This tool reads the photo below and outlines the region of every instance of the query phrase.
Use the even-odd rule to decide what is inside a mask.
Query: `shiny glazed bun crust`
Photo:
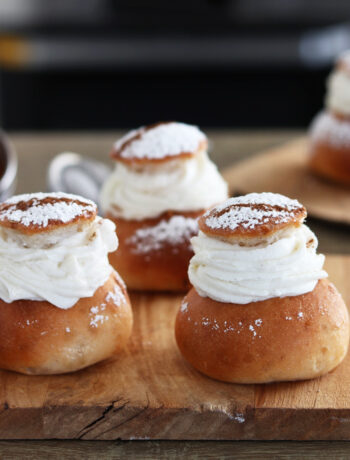
[[[320,280],[313,291],[299,296],[280,298],[273,298],[243,305],[217,302],[207,297],[200,297],[194,287],[184,299],[177,316],[175,328],[176,339],[180,350],[185,359],[198,370],[204,374],[218,380],[236,383],[261,383],[307,379],[320,376],[334,369],[343,359],[347,352],[349,339],[349,321],[347,309],[340,295],[332,284],[327,280]]]
[[[92,297],[80,299],[73,307],[66,310],[58,308],[45,301],[18,300],[11,303],[6,303],[0,300],[0,368],[15,371],[26,374],[57,374],[75,371],[111,357],[126,345],[132,330],[132,312],[129,299],[124,284],[116,273],[112,273],[106,283],[98,289]]]
[[[119,242],[118,250],[109,254],[110,263],[120,273],[129,289],[140,290],[169,291],[187,291],[190,286],[187,273],[189,261],[194,254],[189,239],[198,232],[196,220],[204,211],[174,213],[169,211],[156,218],[138,220],[127,220],[107,213],[106,217],[116,223]],[[177,221],[183,222],[186,229],[181,235],[170,225],[174,221],[175,228]]]

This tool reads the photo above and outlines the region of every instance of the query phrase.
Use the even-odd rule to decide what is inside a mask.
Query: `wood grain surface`
[[[225,170],[224,175],[230,186],[231,194],[258,192],[271,192],[280,193],[299,200],[303,203],[311,216],[337,222],[350,224],[350,188],[339,186],[316,177],[308,171],[307,162],[307,138],[302,138],[285,144],[271,150],[264,151]]]
[[[306,382],[265,385],[236,385],[214,381],[200,374],[184,362],[176,348],[173,331],[174,319],[182,297],[171,295],[132,294],[131,298],[135,315],[135,326],[132,338],[126,351],[113,361],[105,362],[77,373],[59,376],[26,376],[4,371],[0,372],[0,439],[82,439],[86,440],[141,439],[210,439],[215,440],[294,439],[298,440],[337,439],[350,439],[350,356],[333,372],[322,378]],[[340,256],[328,256],[326,268],[347,302],[350,305],[350,287],[347,280],[350,272],[350,257]]]

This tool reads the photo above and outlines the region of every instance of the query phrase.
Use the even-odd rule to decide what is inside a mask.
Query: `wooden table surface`
[[[326,458],[337,459],[350,458],[350,444],[346,442],[257,442],[151,441],[112,442],[108,441],[27,441],[0,441],[0,459],[21,458],[47,459],[74,458],[92,459],[96,458],[111,459],[127,458],[138,459],[165,458],[169,459],[186,458],[223,458],[261,459],[274,458],[292,459],[299,458]],[[46,168],[51,158],[56,154],[63,151],[72,151],[105,161],[113,141],[122,133],[118,132],[94,133],[84,133],[11,133],[10,136],[16,148],[19,158],[19,177],[17,191],[19,193],[46,190]],[[221,168],[228,166],[261,150],[276,146],[282,143],[297,138],[305,133],[298,131],[209,131],[207,131],[211,141],[211,156]],[[318,235],[320,252],[350,253],[349,227],[310,219],[308,223]]]

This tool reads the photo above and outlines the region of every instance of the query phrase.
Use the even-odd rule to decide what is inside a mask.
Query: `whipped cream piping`
[[[340,114],[346,115],[350,115],[350,73],[342,68],[337,68],[331,73],[327,83],[326,107],[331,110]]]
[[[59,308],[66,309],[71,308],[81,298],[93,296],[96,290],[106,282],[113,270],[108,261],[108,253],[117,249],[118,241],[115,231],[115,225],[109,220],[96,217],[94,221],[85,224],[81,230],[67,236],[48,248],[31,248],[30,243],[32,236],[27,236],[25,246],[15,239],[11,240],[11,231],[3,228],[0,232],[0,298],[4,301],[10,303],[16,300],[24,299],[42,301],[47,301]]]
[[[277,297],[295,296],[310,292],[314,289],[319,279],[327,277],[327,273],[322,269],[324,262],[324,255],[316,255],[317,241],[315,236],[305,224],[299,227],[286,229],[278,240],[270,244],[266,243],[253,247],[241,246],[210,237],[201,232],[191,240],[195,254],[190,263],[189,270],[189,279],[199,294],[204,297],[208,297],[219,302],[245,304]]]
[[[227,185],[219,173],[215,164],[211,162],[206,152],[201,152],[193,157],[174,159],[161,164],[147,166],[140,168],[118,162],[114,171],[104,185],[101,195],[101,204],[104,212],[109,212],[117,217],[140,220],[147,218],[157,217],[167,210],[178,211],[191,211],[205,209],[226,199],[228,193]]]
[[[174,122],[157,124],[153,127],[145,127],[132,131],[115,143],[114,148],[119,152],[121,157],[127,159],[161,159],[170,156],[175,156],[184,153],[195,153],[201,142],[206,140],[206,136],[197,127],[183,123]]]

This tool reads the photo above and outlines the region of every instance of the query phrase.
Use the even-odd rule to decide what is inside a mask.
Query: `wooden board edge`
[[[6,426],[1,415],[0,440],[37,439],[122,440],[270,440],[297,440],[301,441],[322,440],[350,440],[350,409],[304,409],[254,408],[248,407],[244,413],[228,413],[224,411],[194,411],[172,408],[138,408],[125,405],[121,406],[111,406],[106,407],[54,407],[45,411],[41,409],[13,410],[8,409]],[[85,424],[88,417],[91,423]]]

